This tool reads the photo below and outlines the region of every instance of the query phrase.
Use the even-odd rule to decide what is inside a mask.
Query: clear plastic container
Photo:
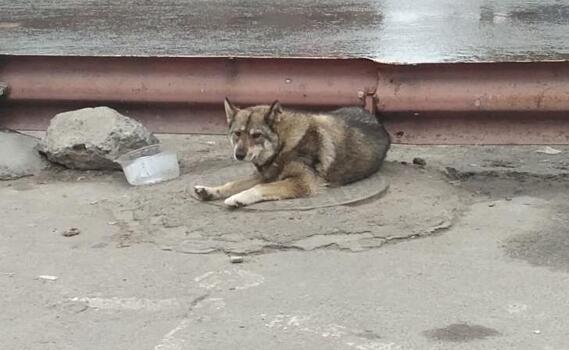
[[[180,173],[179,165],[176,151],[167,150],[163,150],[159,144],[148,146],[127,153],[117,158],[115,161],[120,164],[129,184],[137,186],[153,184],[173,179],[179,177]]]

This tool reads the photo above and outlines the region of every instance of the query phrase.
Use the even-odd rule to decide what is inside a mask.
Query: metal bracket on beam
[[[0,81],[0,97],[4,97],[2,96],[7,95],[8,89],[8,84]]]
[[[377,105],[378,99],[374,92],[369,92],[359,91],[358,93],[358,97],[362,100],[363,104],[363,106],[366,110],[375,115],[377,111]]]

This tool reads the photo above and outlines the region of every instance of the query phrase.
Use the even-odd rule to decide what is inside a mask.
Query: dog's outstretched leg
[[[316,192],[319,186],[317,178],[313,176],[300,176],[298,177],[291,177],[284,180],[263,184],[259,184],[249,189],[234,195],[226,199],[224,203],[231,208],[236,208],[264,201],[278,200],[305,197],[312,195]]]
[[[200,200],[206,201],[220,199],[224,199],[234,195],[245,190],[249,189],[258,184],[262,182],[261,177],[255,176],[248,178],[239,180],[227,183],[221,186],[212,187],[200,186],[194,186],[194,191],[197,196]]]

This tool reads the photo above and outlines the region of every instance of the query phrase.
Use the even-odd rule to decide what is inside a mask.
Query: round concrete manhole
[[[207,253],[214,252],[251,253],[284,249],[309,250],[328,248],[352,251],[360,251],[379,247],[388,242],[429,235],[451,227],[453,220],[463,207],[461,190],[450,184],[439,171],[395,163],[388,162],[381,172],[367,179],[344,187],[327,189],[318,196],[311,198],[259,203],[250,207],[231,210],[223,207],[223,201],[212,203],[201,202],[192,196],[194,185],[217,185],[247,174],[251,171],[250,167],[209,165],[199,169],[199,174],[188,173],[176,180],[156,187],[134,189],[125,206],[133,207],[132,222],[125,223],[132,231],[143,233],[141,240],[154,242],[163,249],[187,253]]]
[[[380,198],[387,190],[389,186],[387,179],[381,172],[378,172],[368,178],[348,185],[339,187],[323,188],[317,195],[307,198],[299,198],[295,199],[263,202],[240,208],[241,211],[303,211],[326,208],[343,205],[355,205],[374,200]],[[203,179],[208,186],[213,186],[220,185],[229,181],[233,181],[241,177],[245,177],[251,174],[251,168],[248,166],[234,166],[232,167],[219,170],[208,175],[207,179]],[[223,201],[212,201],[203,203],[224,207]]]

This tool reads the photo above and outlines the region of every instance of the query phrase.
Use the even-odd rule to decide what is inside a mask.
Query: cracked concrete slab
[[[569,339],[566,296],[569,285],[565,250],[569,195],[569,183],[562,173],[547,172],[536,163],[523,169],[523,177],[509,176],[522,168],[506,168],[490,176],[483,173],[452,178],[442,171],[448,166],[461,170],[460,157],[452,150],[395,146],[384,173],[392,185],[383,197],[355,206],[344,206],[300,212],[255,212],[229,211],[194,201],[187,191],[202,174],[232,167],[223,138],[200,136],[162,137],[162,141],[180,149],[183,175],[179,180],[148,187],[130,187],[120,172],[81,172],[58,168],[46,170],[37,176],[0,183],[0,318],[0,343],[11,349],[131,349],[174,350],[240,348],[360,350],[482,349],[564,349]],[[481,164],[488,158],[514,164],[511,148],[492,148],[487,152],[476,147],[464,152]],[[206,236],[210,254],[182,254]],[[243,255],[243,263],[234,265],[223,251],[249,251],[256,253]],[[415,156],[427,160],[426,167],[409,164]],[[80,233],[67,238],[62,233],[74,227]],[[46,281],[41,275],[55,276]]]
[[[163,142],[180,150],[182,177],[154,187],[129,187],[120,173],[85,172],[57,169],[39,176],[36,182],[58,190],[82,187],[77,180],[97,183],[100,193],[92,207],[112,213],[110,220],[123,232],[115,237],[121,247],[142,242],[151,242],[164,250],[198,254],[218,252],[245,253],[258,253],[286,249],[310,250],[321,249],[336,249],[359,251],[380,247],[388,242],[434,234],[450,228],[463,209],[463,197],[470,195],[450,183],[439,170],[389,162],[377,177],[346,189],[330,189],[332,196],[299,200],[300,205],[293,201],[281,204],[263,204],[268,210],[249,212],[241,210],[234,211],[200,202],[192,197],[192,186],[207,181],[223,182],[223,178],[251,170],[230,159],[229,146],[224,137],[165,137]],[[279,212],[278,209],[313,207],[313,210]],[[14,190],[19,186],[37,188],[33,183],[15,185]],[[340,203],[349,204],[326,208]],[[353,198],[365,200],[354,203]]]
[[[163,186],[146,188],[105,204],[115,207],[121,206],[132,213],[131,217],[122,219],[125,225],[137,231],[143,239],[154,242],[163,249],[189,253],[208,253],[218,251],[237,253],[253,253],[279,249],[294,249],[309,250],[325,248],[333,248],[357,251],[378,247],[391,240],[428,235],[449,228],[462,209],[460,190],[449,184],[442,174],[415,167],[389,163],[384,167],[382,174],[390,183],[390,188],[382,197],[360,205],[340,206],[297,212],[234,211],[200,202],[191,196],[192,186],[203,181],[202,177],[207,175],[194,176],[190,173]],[[239,172],[229,166],[219,171],[231,174]],[[201,174],[209,173],[206,168]]]
[[[120,244],[126,246],[140,242],[152,242],[164,250],[200,254],[217,252],[244,253],[256,253],[287,249],[309,250],[322,249],[335,249],[358,251],[380,247],[386,243],[433,234],[449,229],[460,217],[468,201],[481,191],[472,191],[469,184],[460,181],[470,178],[468,169],[450,174],[443,170],[457,166],[461,157],[489,154],[491,159],[478,159],[478,163],[497,163],[497,153],[479,149],[458,148],[450,151],[447,158],[441,158],[447,148],[431,148],[426,156],[413,147],[395,148],[390,158],[400,161],[389,161],[377,178],[391,185],[384,194],[385,184],[373,182],[357,184],[348,190],[342,188],[332,196],[291,201],[286,201],[282,204],[262,203],[255,212],[233,211],[194,200],[191,189],[193,185],[221,183],[228,179],[251,171],[250,167],[233,162],[227,152],[229,146],[225,138],[212,136],[170,137],[161,139],[165,144],[180,150],[182,176],[176,180],[156,186],[132,188],[127,185],[120,174],[100,173],[77,173],[65,171],[47,174],[38,181],[50,183],[70,176],[85,177],[91,181],[109,181],[104,198],[94,205],[113,214],[111,221],[121,228]],[[381,193],[381,197],[348,206],[318,207],[347,202],[352,198],[364,197],[368,192]],[[550,157],[534,151],[531,170],[543,171],[538,157]],[[421,155],[427,162],[427,166],[417,166],[405,161]],[[315,208],[307,211],[271,212],[271,210],[298,208]],[[520,170],[506,168],[503,177]],[[500,178],[501,174],[493,174],[492,178]],[[368,185],[378,186],[370,191]],[[509,150],[506,157],[516,152]],[[447,159],[444,165],[440,159]],[[513,162],[507,158],[504,162]]]
[[[246,264],[255,272],[265,276],[263,284],[257,286],[249,297],[236,291],[219,290],[215,296],[224,300],[224,308],[195,318],[180,336],[192,340],[192,347],[225,348],[237,343],[244,348],[254,348],[260,344],[283,350],[291,347],[315,349],[396,349],[400,350],[439,349],[497,349],[511,347],[518,349],[562,349],[567,339],[566,330],[559,321],[569,309],[565,302],[565,288],[569,282],[566,274],[533,267],[505,256],[500,243],[515,235],[529,233],[543,227],[557,227],[547,219],[554,212],[548,200],[522,195],[508,200],[490,201],[485,200],[474,202],[458,223],[446,234],[384,247],[380,251],[368,251],[355,254],[346,254],[338,251],[284,252],[257,257]]]

